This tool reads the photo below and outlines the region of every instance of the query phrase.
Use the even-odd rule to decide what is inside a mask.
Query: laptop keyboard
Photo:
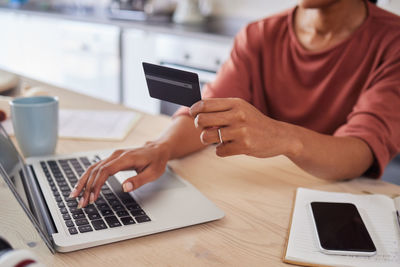
[[[94,204],[89,205],[81,209],[77,209],[78,201],[68,197],[72,189],[78,181],[78,177],[80,177],[88,167],[92,164],[87,157],[81,157],[79,158],[63,159],[57,160],[41,161],[40,164],[45,174],[52,191],[60,212],[62,216],[70,234],[72,235],[106,229],[147,222],[152,221],[145,212],[130,194],[122,191],[121,183],[112,175],[102,187],[100,195]]]

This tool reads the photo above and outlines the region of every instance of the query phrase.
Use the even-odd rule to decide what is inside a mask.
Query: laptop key
[[[106,229],[108,228],[105,222],[101,219],[97,220],[92,221],[92,224],[95,229],[95,230],[99,230]]]
[[[75,219],[75,220],[80,219],[86,218],[85,214],[81,213],[83,214],[79,213],[76,213],[71,216]]]
[[[85,208],[84,209],[85,213],[89,214],[92,213],[97,212],[97,209],[92,205],[90,205]]]
[[[86,225],[90,223],[86,220],[88,219],[77,219],[79,220],[75,220],[75,223],[77,226]]]
[[[67,213],[65,214],[63,214],[63,219],[66,220],[71,220],[71,218],[69,214]]]
[[[102,215],[105,216],[113,215],[114,214],[113,211],[108,209],[109,210],[101,210]]]
[[[117,199],[115,195],[113,194],[106,194],[104,195],[105,197],[108,201],[115,200]]]
[[[69,227],[73,227],[74,225],[73,221],[72,220],[69,220],[65,221],[66,226]]]
[[[77,207],[77,203],[78,205],[77,201],[73,200],[75,201],[69,201],[67,202],[67,206],[72,208],[73,207]]]
[[[96,200],[95,203],[95,204],[99,205],[106,204],[106,201],[102,198],[100,198]]]
[[[59,182],[57,184],[61,187],[68,186],[68,183],[64,181]],[[69,190],[69,187],[68,188]]]
[[[107,216],[109,217],[105,217],[105,219],[110,227],[112,228],[121,226],[121,224],[115,216]]]
[[[65,207],[65,204],[63,202],[59,202],[58,205],[59,208],[61,208]]]
[[[78,228],[81,234],[82,233],[93,231],[92,227],[89,225],[82,225],[84,226],[79,226]]]
[[[78,232],[75,227],[70,227],[72,228],[68,228],[70,234],[73,235],[78,234]]]
[[[53,194],[55,197],[60,196],[60,192],[59,194],[58,190],[54,191],[53,190]]]
[[[124,210],[119,210],[121,211],[117,211],[117,215],[120,217],[122,217],[129,216],[128,212]]]
[[[73,211],[72,212],[70,208],[71,213],[74,214],[84,214],[84,213],[81,209],[77,209]]]
[[[118,204],[119,205],[113,205],[112,207],[114,211],[117,211],[124,210],[124,207],[122,205]]]
[[[88,216],[90,220],[96,220],[101,218],[100,214],[96,212],[94,213],[92,213],[88,214]]]
[[[123,224],[126,225],[135,224],[135,220],[134,222],[133,218],[129,217],[123,217],[121,218],[120,218]]]
[[[134,210],[141,209],[141,207],[137,204],[130,204],[126,205],[126,208],[131,211]]]
[[[69,213],[68,212],[67,208],[63,207],[65,208],[60,208],[60,212],[63,214]]]
[[[62,192],[69,191],[70,191],[70,187],[68,186],[61,186],[60,189]]]
[[[55,196],[55,199],[57,203],[62,202],[62,197],[61,196],[57,196],[56,198]]]
[[[109,200],[109,203],[111,206],[122,205],[120,201],[116,199],[112,199],[114,200]]]
[[[137,216],[139,217],[135,217],[136,221],[139,223],[147,222],[151,221],[149,217],[147,216]]]
[[[103,210],[107,210],[111,208],[106,204],[99,204],[101,205],[97,205],[98,209]]]
[[[103,194],[113,194],[113,192],[109,189],[103,189],[101,190]]]
[[[69,209],[71,213],[74,213],[80,210],[78,209],[74,207],[75,208],[69,208]]]
[[[110,188],[105,184],[102,184],[104,185],[100,188],[103,190],[104,189],[105,190]]]
[[[125,205],[132,204],[136,204],[136,202],[133,198],[129,196],[130,197],[123,196],[125,197],[120,197],[122,201]]]
[[[145,215],[147,214],[142,210],[141,209],[139,210],[132,210],[131,213],[134,217]]]

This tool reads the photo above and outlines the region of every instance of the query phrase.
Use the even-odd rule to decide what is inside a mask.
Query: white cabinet
[[[222,62],[228,58],[232,42],[231,38],[213,38],[205,36],[190,36],[165,33],[160,33],[151,29],[123,29],[118,26],[95,23],[90,23],[9,11],[0,11],[0,68],[55,85],[116,103],[120,102],[130,107],[153,114],[165,113],[170,114],[176,107],[164,107],[169,103],[162,102],[149,96],[142,66],[142,61],[170,66],[198,73],[202,84],[213,80]]]
[[[29,77],[76,91],[113,102],[120,102],[119,65],[119,43],[120,29],[115,26],[96,24],[21,14],[10,12],[0,12],[0,34],[2,41],[0,47],[0,68],[21,74]]]
[[[158,114],[160,110],[160,101],[156,99],[150,98],[147,87],[142,66],[143,61],[152,63],[156,63],[155,44],[155,35],[144,30],[130,29],[124,31],[122,37],[123,73],[123,104],[130,107],[153,114]]]

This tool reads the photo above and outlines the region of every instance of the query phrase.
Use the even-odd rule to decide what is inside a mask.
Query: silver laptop
[[[126,193],[122,191],[121,181],[134,175],[133,171],[127,172],[121,172],[109,178],[102,188],[100,197],[95,203],[82,209],[77,209],[77,200],[67,197],[85,169],[96,161],[106,158],[113,151],[101,151],[43,157],[36,157],[28,158],[24,161],[17,151],[0,123],[0,173],[33,224],[51,251],[67,252],[179,228],[219,219],[225,214],[189,183],[178,176],[168,167],[165,172],[158,180],[145,185],[131,193]]]

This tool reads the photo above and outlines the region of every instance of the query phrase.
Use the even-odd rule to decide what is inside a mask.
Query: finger
[[[203,130],[200,135],[200,139],[203,144],[208,145],[218,143],[220,143],[220,135],[223,143],[235,140],[236,135],[236,131],[230,127],[221,127],[220,130],[220,134],[219,136],[218,129],[219,128],[208,128]]]
[[[95,180],[90,191],[94,194],[95,201],[98,197],[102,186],[109,177],[109,176],[113,175],[118,172],[121,171],[134,168],[137,166],[141,167],[148,164],[144,160],[135,156],[130,153],[124,153],[124,154],[105,165],[100,168]]]
[[[162,175],[163,171],[157,171],[152,168],[146,168],[144,171],[124,181],[122,185],[124,192],[130,192],[137,189],[145,184],[155,180]]]
[[[231,109],[236,105],[237,100],[234,98],[208,98],[210,99],[205,99],[197,102],[193,105],[191,106],[190,111],[191,116],[195,118],[199,113],[217,112],[230,110]]]
[[[86,188],[86,185],[89,180],[92,176],[95,177],[100,166],[114,159],[124,152],[124,150],[117,150],[113,152],[111,156],[110,156],[106,159],[98,162],[90,166],[84,173],[81,177],[77,184],[74,188],[70,195],[70,197],[75,198],[80,194],[82,190]]]
[[[230,142],[223,143],[218,145],[216,148],[216,154],[221,157],[225,157],[230,156],[242,154],[241,151],[240,145],[239,143],[234,141],[230,141]]]
[[[100,171],[109,163],[105,161],[100,164],[96,166],[96,167],[92,172],[86,183],[82,196],[79,201],[78,206],[78,208],[82,208],[87,206],[88,204],[92,204],[96,200],[93,193],[92,189],[95,182],[96,181]],[[104,182],[100,185],[104,184]]]
[[[232,123],[237,121],[237,114],[231,110],[230,111],[226,111],[209,113],[200,113],[196,116],[194,121],[196,128],[222,127],[227,126],[232,124]]]
[[[92,172],[101,162],[97,162],[89,167],[84,173],[78,181],[69,196],[71,198],[76,198],[80,193],[85,186],[87,181],[90,176]]]
[[[109,176],[113,175],[112,171],[108,166],[109,163],[119,158],[117,158],[109,162],[102,162],[104,163],[97,166],[97,167],[92,173],[88,180],[87,180],[83,194],[80,200],[79,199],[78,208],[81,208],[86,206],[86,205],[90,203],[91,204],[96,200],[94,192],[93,193],[94,188],[94,184],[101,187],[108,178]]]

